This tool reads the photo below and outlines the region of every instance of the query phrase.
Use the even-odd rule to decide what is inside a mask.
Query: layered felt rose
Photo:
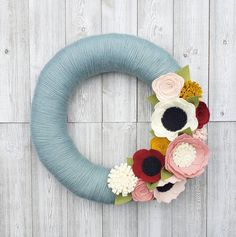
[[[194,105],[181,98],[176,99],[167,101],[161,101],[156,104],[155,109],[152,115],[151,120],[151,126],[154,132],[157,137],[166,137],[170,141],[174,140],[178,135],[179,132],[184,130],[190,128],[192,131],[196,129],[198,125],[198,121],[196,117],[196,111]]]
[[[196,110],[196,116],[198,120],[198,127],[199,129],[203,127],[203,126],[209,122],[210,114],[210,113],[207,106],[204,102],[201,101],[198,106]]]
[[[162,76],[156,79],[152,82],[152,88],[156,95],[156,96],[160,102],[161,101],[178,98],[180,94],[182,88],[184,84],[184,79],[178,75],[174,73],[169,73],[167,74]]]
[[[180,193],[184,191],[185,189],[186,180],[180,180],[176,177],[174,175],[169,178],[163,181],[164,180],[160,180],[155,190],[154,191],[154,196],[158,202],[170,203],[173,199],[176,199]]]
[[[200,140],[184,134],[175,139],[168,147],[166,154],[165,161],[165,168],[172,173],[179,179],[183,180],[187,178],[192,178],[201,175],[204,171],[205,166],[208,164],[209,152],[208,146]]]
[[[154,196],[153,197],[153,192],[150,191],[147,187],[146,182],[142,181],[144,180],[139,179],[135,188],[133,192],[132,193],[132,197],[134,201],[139,201],[143,202],[152,200]]]
[[[133,164],[132,168],[135,175],[137,177],[141,179],[146,182],[153,183],[158,181],[161,177],[161,170],[164,166],[165,162],[165,159],[163,155],[158,151],[152,149],[150,150],[143,149],[138,151],[133,155]]]

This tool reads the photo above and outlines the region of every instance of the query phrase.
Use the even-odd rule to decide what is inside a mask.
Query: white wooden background
[[[236,0],[79,0],[0,0],[0,237],[85,237],[89,236],[96,237],[148,237],[169,236],[192,237],[236,237],[236,80]],[[212,150],[212,158],[204,175],[189,182],[185,192],[175,201],[169,205],[155,203],[139,204],[133,203],[119,207],[98,204],[90,201],[80,199],[68,191],[54,179],[41,164],[31,143],[30,132],[30,107],[36,81],[40,71],[44,65],[59,49],[72,42],[86,36],[109,32],[128,33],[146,38],[160,45],[172,54],[181,65],[190,64],[192,77],[202,83],[205,94],[204,98],[209,104],[211,112],[211,121],[209,127],[209,144]],[[119,162],[139,148],[149,147],[149,121],[151,109],[145,99],[151,91],[141,82],[122,74],[110,74],[97,77],[84,83],[74,98],[68,116],[70,131],[81,151],[93,161],[110,167]]]

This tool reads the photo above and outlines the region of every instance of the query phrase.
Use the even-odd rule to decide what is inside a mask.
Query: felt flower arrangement
[[[127,158],[127,162],[112,168],[108,176],[108,186],[116,196],[115,203],[117,205],[126,203],[130,201],[142,202],[154,200],[161,202],[168,203],[177,198],[179,194],[185,190],[185,185],[188,179],[200,176],[204,171],[208,163],[209,155],[209,151],[208,147],[205,143],[207,139],[207,131],[205,125],[209,122],[210,114],[207,106],[202,100],[202,90],[199,84],[191,80],[188,66],[180,69],[175,73],[169,73],[158,78],[152,82],[152,89],[156,93],[148,98],[149,102],[154,106],[154,111],[151,117],[151,133],[153,137],[150,142],[150,149],[142,149],[135,152],[132,157]]]

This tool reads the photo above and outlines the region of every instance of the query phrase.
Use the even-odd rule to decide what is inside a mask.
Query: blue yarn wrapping
[[[114,203],[115,196],[107,186],[107,177],[110,169],[92,163],[78,151],[67,131],[67,110],[69,99],[73,91],[78,85],[80,81],[84,80],[96,75],[107,72],[122,72],[136,77],[149,84],[156,78],[165,73],[176,71],[179,67],[175,60],[166,51],[154,44],[146,40],[134,36],[119,34],[106,34],[108,35],[93,36],[78,41],[66,47],[57,53],[46,65],[41,73],[36,87],[32,105],[31,126],[32,139],[40,159],[50,172],[64,185],[75,194],[81,197],[99,202],[108,203]]]

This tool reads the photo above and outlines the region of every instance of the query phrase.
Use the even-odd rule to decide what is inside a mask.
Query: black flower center
[[[146,175],[150,176],[154,176],[159,173],[162,167],[162,165],[160,161],[155,157],[148,157],[143,161],[142,166],[142,170]]]
[[[175,131],[179,130],[184,127],[187,122],[187,115],[184,110],[180,109],[182,108],[174,107],[169,107],[164,113],[161,120],[163,125],[167,130],[171,131]]]
[[[170,183],[168,183],[163,186],[155,188],[157,189],[157,191],[162,192],[166,192],[172,188],[174,184]]]

